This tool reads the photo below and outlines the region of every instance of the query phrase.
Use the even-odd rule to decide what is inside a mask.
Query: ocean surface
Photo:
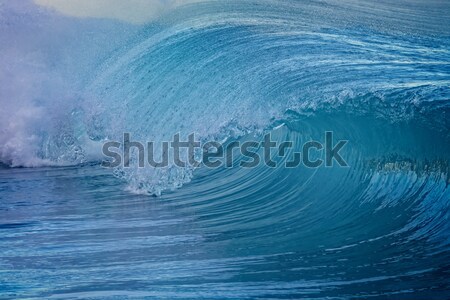
[[[125,9],[116,1],[97,6],[62,7],[55,1],[18,1],[0,1],[0,219],[0,299],[450,299],[450,2],[446,1],[294,1],[149,1],[151,7],[141,7],[143,1],[131,1]],[[107,141],[122,141],[123,133],[130,133],[135,141],[169,142],[176,132],[185,137],[193,132],[202,141],[262,141],[268,132],[276,142],[292,141],[296,152],[308,141],[323,141],[326,131],[332,131],[335,139],[349,141],[340,153],[349,166],[284,168],[285,158],[273,155],[278,167],[239,168],[238,164],[244,157],[236,156],[234,167],[205,168],[179,167],[171,163],[165,168],[102,168],[102,145]]]

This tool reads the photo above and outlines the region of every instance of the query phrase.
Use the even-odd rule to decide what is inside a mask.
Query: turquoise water
[[[208,1],[167,8],[141,24],[126,14],[79,16],[27,2],[0,2],[0,39],[9,42],[0,44],[0,226],[0,299],[446,299],[450,297],[450,190],[449,186],[450,136],[450,7],[446,1],[401,1],[394,4],[330,0],[326,1]],[[349,141],[341,153],[349,167],[283,168],[286,157],[273,156],[278,168],[184,168],[171,164],[166,168],[101,168],[103,142],[121,139],[125,131],[138,141],[169,142],[174,134],[194,134],[203,141],[261,141],[268,132],[276,142],[293,141],[297,152],[308,140],[323,142],[325,132],[332,131],[335,139]],[[245,158],[236,155],[236,163]]]
[[[365,298],[386,299],[443,299],[448,296],[449,194],[448,184],[437,174],[418,176],[413,173],[373,173],[371,177],[358,178],[350,169],[341,175],[349,180],[341,187],[323,181],[320,169],[315,176],[294,170],[284,178],[285,171],[261,173],[255,178],[251,173],[220,171],[200,175],[181,189],[156,198],[124,192],[124,184],[97,165],[77,167],[27,169],[4,169],[0,171],[1,210],[2,220],[0,228],[2,252],[0,258],[2,298],[109,299],[290,299],[316,298],[323,299]],[[307,186],[303,176],[309,177]]]

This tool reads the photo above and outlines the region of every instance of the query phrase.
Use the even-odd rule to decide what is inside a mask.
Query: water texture
[[[8,43],[0,43],[0,164],[0,299],[17,299],[446,299],[450,297],[450,194],[449,181],[450,145],[450,6],[448,1],[376,1],[216,1],[177,3],[132,23],[127,17],[75,16],[26,1],[19,3],[0,2],[0,38]],[[261,141],[267,132],[278,142],[293,141],[298,152],[306,141],[323,141],[325,131],[333,131],[335,139],[349,140],[342,153],[349,167],[283,168],[284,158],[273,155],[279,167],[196,169],[188,167],[106,169],[100,167],[102,143],[109,140],[122,140],[123,132],[130,132],[135,141],[170,141],[175,132],[185,136],[193,132],[203,141]]]

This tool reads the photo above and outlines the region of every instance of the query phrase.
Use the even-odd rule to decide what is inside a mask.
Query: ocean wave
[[[258,298],[326,297],[353,298],[421,295],[448,296],[450,180],[450,26],[446,1],[399,1],[392,3],[361,1],[206,1],[179,7],[128,36],[126,24],[105,25],[102,47],[87,47],[89,40],[74,50],[75,40],[91,32],[80,30],[68,36],[59,33],[55,53],[18,56],[15,49],[0,45],[0,81],[7,83],[0,88],[0,168],[51,166],[56,178],[74,169],[76,185],[64,176],[49,192],[67,197],[64,183],[69,187],[76,212],[64,206],[67,227],[57,233],[77,227],[87,231],[76,233],[75,242],[59,248],[67,256],[58,263],[74,268],[57,278],[79,278],[80,271],[95,284],[105,276],[101,268],[78,270],[81,249],[97,261],[108,257],[117,243],[110,228],[116,228],[120,239],[127,242],[117,248],[117,260],[105,289],[109,291],[120,267],[124,265],[127,284],[137,273],[149,275],[136,281],[140,289],[152,278],[152,290],[186,299],[195,288],[196,298]],[[283,158],[274,153],[272,157],[279,167],[230,168],[182,167],[171,164],[165,168],[118,167],[111,170],[98,169],[105,141],[121,141],[125,132],[141,143],[171,141],[174,134],[186,137],[193,132],[201,141],[235,142],[262,141],[268,132],[276,143],[292,141],[294,145]],[[340,153],[348,165],[284,168],[284,163],[308,141],[322,141],[330,130],[336,140],[349,141]],[[173,226],[160,238],[160,223],[142,226],[149,216],[142,206],[165,203],[161,213],[174,212],[184,218],[172,220],[186,235],[175,238]],[[156,200],[145,196],[115,194],[116,180],[102,174],[108,172],[121,179],[130,193],[159,196]],[[158,267],[147,261],[149,253],[169,253]],[[48,29],[62,21],[47,12],[41,12]],[[77,60],[57,67],[48,62],[73,55]],[[30,255],[56,255],[44,247],[30,250]],[[38,175],[24,172],[31,191]],[[99,230],[98,243],[93,243],[89,229]],[[125,211],[130,214],[111,223],[111,213],[121,215]],[[47,246],[62,240],[49,235],[35,240],[52,239]],[[10,190],[14,193],[22,187],[18,179]],[[105,218],[100,221],[96,210],[100,207]],[[236,164],[246,158],[238,155],[233,158]],[[128,250],[142,249],[132,258]],[[33,39],[28,23],[27,31],[26,39]],[[214,280],[205,284],[204,277],[212,275]],[[1,29],[12,26],[1,19]],[[75,288],[70,296],[82,297]],[[39,197],[48,201],[47,190]],[[133,265],[122,262],[128,255]],[[192,249],[183,253],[186,243]],[[86,28],[98,26],[97,20]]]

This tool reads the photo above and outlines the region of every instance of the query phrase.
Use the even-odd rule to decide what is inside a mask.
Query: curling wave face
[[[329,6],[318,3],[297,4],[273,2],[264,3],[202,4],[178,13],[184,16],[180,21],[177,13],[167,18],[174,21],[162,29],[149,27],[107,63],[90,87],[90,93],[96,94],[95,109],[88,118],[87,133],[92,140],[121,140],[122,132],[129,132],[139,141],[170,141],[175,132],[185,136],[194,132],[203,139],[216,140],[238,139],[242,135],[266,132],[287,118],[300,121],[311,114],[324,117],[323,121],[316,117],[315,127],[325,130],[340,129],[361,153],[374,147],[387,149],[400,141],[386,138],[389,131],[401,131],[408,123],[411,130],[427,126],[433,133],[424,143],[433,143],[440,146],[440,156],[433,152],[412,153],[406,158],[436,161],[449,159],[445,154],[448,147],[448,118],[450,87],[448,37],[448,26],[436,37],[436,21],[429,20],[425,27],[411,16],[398,22],[399,31],[392,33],[386,25],[373,28],[366,20],[370,18],[353,7],[360,19],[348,21],[340,12],[350,8],[344,5],[331,14]],[[121,170],[115,173],[128,181],[132,190],[158,195],[164,190],[181,186],[193,177],[193,169],[172,167],[164,170],[133,169]],[[407,131],[401,138],[404,148],[421,148],[411,138],[415,132]],[[375,130],[371,119],[385,120],[387,125],[377,129],[371,140],[366,138]],[[344,124],[331,121],[333,114],[347,115]],[[383,160],[382,153],[364,159]],[[361,116],[367,116],[367,123],[361,122]],[[389,155],[404,155],[393,150]]]

